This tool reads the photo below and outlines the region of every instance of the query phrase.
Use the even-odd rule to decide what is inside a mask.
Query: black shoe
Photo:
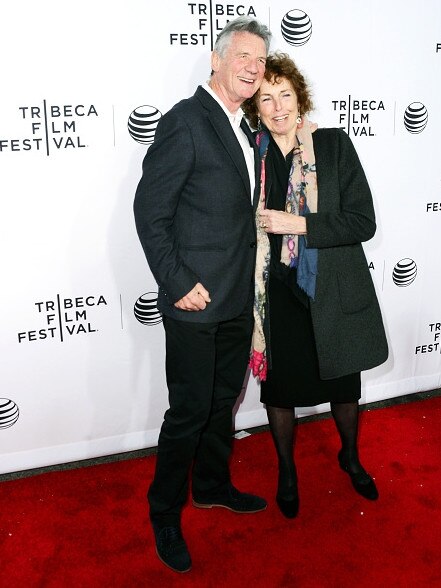
[[[372,477],[364,470],[355,473],[350,471],[349,465],[347,464],[342,456],[341,452],[339,452],[338,457],[339,464],[342,470],[346,472],[350,477],[353,486],[357,493],[369,500],[377,500],[379,496],[378,490]]]
[[[255,513],[266,509],[267,503],[264,499],[254,495],[243,493],[239,491],[231,485],[223,492],[218,494],[205,497],[198,497],[193,498],[193,506],[200,508],[205,508],[222,507],[237,513]]]
[[[297,494],[293,498],[289,499],[282,498],[278,493],[276,499],[277,504],[281,512],[285,517],[290,519],[296,517],[298,513],[299,509],[299,498]]]
[[[190,570],[192,563],[186,544],[179,526],[172,526],[158,527],[153,524],[156,546],[156,552],[159,558],[163,563],[174,571],[182,573]]]

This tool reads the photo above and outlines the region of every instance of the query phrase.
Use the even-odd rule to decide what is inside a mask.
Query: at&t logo
[[[302,10],[295,9],[286,13],[281,22],[281,30],[283,38],[289,44],[293,46],[301,46],[308,42],[312,34],[312,23],[309,16]]]
[[[160,111],[155,106],[144,105],[136,108],[130,115],[128,121],[128,131],[132,138],[139,143],[146,145],[153,143],[156,130],[159,121],[162,115]]]
[[[415,134],[421,133],[425,128],[427,124],[428,120],[428,112],[426,107],[422,103],[418,102],[412,102],[406,109],[404,115],[404,125],[408,132]]]
[[[158,324],[162,321],[162,316],[157,307],[157,294],[152,292],[148,292],[139,297],[134,306],[134,315],[139,322],[145,325],[152,326]]]
[[[395,266],[393,270],[392,277],[393,281],[397,286],[402,287],[406,287],[410,285],[416,278],[417,274],[417,266],[414,260],[408,258],[404,258],[399,261]]]
[[[0,429],[5,429],[10,427],[14,425],[17,421],[19,417],[19,409],[15,402],[9,399],[4,398],[0,398]]]

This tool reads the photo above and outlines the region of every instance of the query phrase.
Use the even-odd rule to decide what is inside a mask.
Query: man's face
[[[236,110],[245,99],[252,97],[259,88],[264,76],[266,57],[266,48],[264,40],[258,36],[247,32],[237,32],[232,35],[230,43],[223,58],[214,51],[212,55],[212,68],[215,73],[215,85],[227,107],[232,111]]]

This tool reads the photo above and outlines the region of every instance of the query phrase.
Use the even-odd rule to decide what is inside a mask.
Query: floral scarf
[[[259,132],[256,138],[261,159],[260,194],[256,215],[257,247],[255,279],[254,317],[255,321],[251,354],[249,364],[254,375],[262,381],[266,380],[268,366],[267,361],[264,327],[267,289],[270,263],[270,245],[268,235],[259,222],[259,212],[265,208],[266,201],[265,188],[266,173],[265,164],[269,142],[268,131],[264,130]],[[300,146],[294,150],[293,159],[289,175],[285,209],[289,213],[304,216],[310,213],[317,212],[317,201],[318,197],[316,177],[315,157],[313,148],[311,126],[305,115],[301,127],[297,127],[297,139]],[[297,268],[297,284],[310,298],[314,299],[315,293],[317,270],[317,250],[306,247],[306,237],[302,235],[284,235],[282,242],[281,262],[290,267]]]

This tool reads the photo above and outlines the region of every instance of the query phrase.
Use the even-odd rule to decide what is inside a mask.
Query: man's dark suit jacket
[[[158,309],[164,314],[179,320],[195,322],[217,322],[231,319],[240,314],[247,303],[254,272],[256,245],[254,213],[257,203],[259,180],[258,153],[246,122],[242,120],[241,126],[255,150],[256,187],[252,205],[249,176],[243,153],[225,112],[207,91],[199,86],[194,96],[178,103],[162,117],[158,125],[153,145],[149,148],[143,163],[143,175],[137,189],[134,206],[137,230],[151,270],[159,286]],[[190,312],[177,309],[174,304],[191,290],[198,281],[210,292],[211,301],[203,311]]]

